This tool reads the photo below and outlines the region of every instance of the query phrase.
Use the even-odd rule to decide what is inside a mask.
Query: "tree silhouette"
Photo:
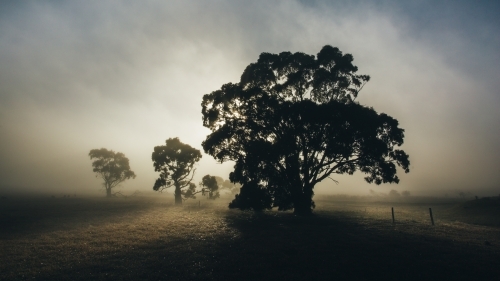
[[[389,190],[391,191],[387,194],[390,196],[395,197],[400,197],[401,195],[398,191],[394,190]]]
[[[93,170],[96,174],[96,177],[101,177],[104,181],[103,185],[106,191],[106,196],[111,198],[112,194],[112,189],[124,181],[131,178],[135,178],[136,176],[133,171],[130,171],[129,160],[123,153],[117,152],[103,148],[99,149],[92,149],[89,153],[90,159],[95,159],[92,163]]]
[[[201,183],[200,181],[200,186],[203,186],[202,193],[204,196],[207,195],[209,200],[210,199],[215,199],[220,197],[219,189],[219,185],[217,181],[217,177],[215,176],[211,176],[207,174],[203,177]]]
[[[160,176],[156,181],[153,188],[156,191],[161,191],[174,185],[175,189],[174,193],[175,199],[175,204],[182,204],[182,199],[194,198],[196,186],[195,184],[191,182],[195,174],[194,164],[200,160],[202,156],[200,151],[188,145],[183,143],[177,138],[170,138],[166,140],[166,145],[156,146],[152,155],[152,159],[154,166],[156,172],[160,172]]]
[[[205,152],[222,162],[230,160],[235,161],[234,171],[230,175],[230,181],[242,184],[240,193],[229,207],[244,209],[257,209],[277,207],[281,210],[292,209],[298,214],[309,214],[314,207],[313,189],[316,184],[334,174],[353,174],[356,170],[366,173],[366,181],[370,183],[399,183],[395,165],[402,167],[405,172],[409,172],[408,154],[396,148],[403,144],[404,130],[398,127],[398,121],[385,114],[378,114],[373,108],[362,106],[354,100],[370,76],[356,74],[358,68],[352,64],[353,58],[351,54],[344,54],[337,48],[325,45],[316,57],[302,53],[283,52],[279,54],[262,53],[257,62],[248,65],[242,75],[239,83],[229,83],[222,86],[220,90],[204,95],[202,103],[203,125],[212,131],[202,144]]]

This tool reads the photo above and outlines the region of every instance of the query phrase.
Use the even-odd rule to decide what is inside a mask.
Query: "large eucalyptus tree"
[[[356,170],[367,174],[366,181],[370,183],[399,183],[396,166],[400,166],[405,172],[409,172],[409,155],[397,148],[403,144],[404,130],[398,127],[398,121],[384,113],[379,114],[373,108],[364,106],[355,101],[359,92],[369,80],[369,76],[357,74],[358,68],[352,64],[353,55],[343,53],[337,48],[325,45],[316,56],[298,53],[283,52],[279,54],[262,53],[257,62],[247,66],[239,83],[228,83],[212,93],[204,95],[202,105],[203,125],[212,131],[202,144],[205,151],[221,162],[230,160],[235,162],[234,170],[230,175],[230,181],[242,184],[241,190],[229,207],[245,209],[249,208],[258,209],[277,207],[282,210],[293,208],[296,214],[309,214],[314,206],[313,193],[314,185],[334,174],[353,174]]]

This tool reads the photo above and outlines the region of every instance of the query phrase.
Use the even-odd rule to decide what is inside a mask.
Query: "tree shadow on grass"
[[[370,229],[346,218],[335,217],[328,213],[317,214],[309,217],[297,217],[290,213],[269,212],[260,214],[242,214],[227,217],[229,225],[239,230],[241,235],[231,246],[233,254],[220,269],[232,268],[229,279],[242,277],[252,280],[271,280],[275,279],[298,280],[469,280],[490,280],[500,274],[497,264],[499,254],[484,248],[479,248],[436,238],[417,236],[395,230],[391,225],[387,225],[387,231],[380,231],[376,229]]]
[[[500,253],[484,247],[463,244],[448,240],[400,232],[389,224],[386,231],[368,227],[348,218],[325,212],[308,217],[297,217],[290,213],[267,212],[261,213],[242,212],[230,210],[219,213],[228,229],[210,237],[197,237],[197,230],[201,225],[195,225],[192,230],[195,235],[170,239],[167,234],[163,239],[110,253],[105,253],[85,262],[73,261],[60,266],[57,270],[46,271],[36,275],[36,280],[153,280],[376,280],[494,280],[500,273],[498,266]]]

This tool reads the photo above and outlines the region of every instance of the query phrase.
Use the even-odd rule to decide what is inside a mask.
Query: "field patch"
[[[450,204],[436,205],[436,226],[429,224],[427,204],[411,203],[370,202],[318,200],[314,216],[298,217],[289,212],[270,211],[259,213],[229,210],[225,201],[187,201],[182,208],[165,202],[165,197],[139,197],[135,198],[75,198],[10,200],[0,206],[0,280],[236,280],[373,280],[373,276],[388,280],[436,280],[441,279],[466,280],[489,280],[493,276],[499,276],[498,261],[500,257],[500,228],[492,226],[476,225],[448,219],[440,214],[454,206]],[[391,206],[395,209],[396,222],[392,223]]]

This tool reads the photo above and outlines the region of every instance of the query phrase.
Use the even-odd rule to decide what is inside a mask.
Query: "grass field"
[[[316,198],[317,206],[312,217],[298,217],[289,212],[270,211],[261,213],[245,212],[227,209],[227,201],[210,202],[206,200],[186,202],[182,208],[171,205],[173,198],[145,197],[123,198],[4,198],[0,202],[0,280],[498,280],[500,276],[500,247],[499,200],[495,198],[461,203],[428,199],[392,202],[331,197]],[[433,208],[435,226],[430,224],[429,207]],[[391,207],[395,209],[395,223],[392,222]]]

